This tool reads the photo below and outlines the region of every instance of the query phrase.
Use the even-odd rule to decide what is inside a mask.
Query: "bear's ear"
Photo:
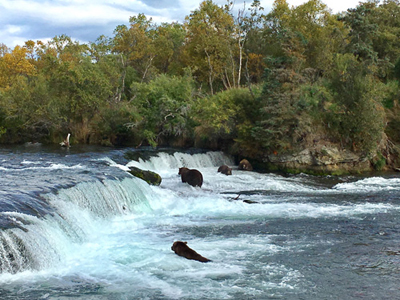
[[[184,244],[187,244],[187,242],[184,242]]]

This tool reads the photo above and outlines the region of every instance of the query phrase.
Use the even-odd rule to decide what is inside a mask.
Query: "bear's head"
[[[188,244],[186,243],[188,242],[177,241],[176,242],[175,241],[171,247],[171,250],[174,251],[180,246]]]
[[[179,174],[180,175],[186,173],[189,169],[186,167],[182,167],[180,168],[179,169],[178,175]]]

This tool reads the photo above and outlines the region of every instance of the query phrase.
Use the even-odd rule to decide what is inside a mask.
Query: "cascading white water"
[[[178,169],[179,167],[198,168],[214,167],[218,167],[224,164],[232,166],[234,163],[233,158],[227,155],[222,152],[209,152],[205,153],[191,154],[176,152],[174,154],[162,153],[164,152],[156,154],[158,155],[152,157],[146,161],[140,158],[138,162],[132,161],[126,166],[133,166],[161,173],[167,170],[174,169]]]
[[[68,188],[64,187],[55,193],[42,193],[40,198],[46,200],[41,209],[49,213],[35,216],[9,211],[0,214],[12,221],[15,227],[0,231],[0,253],[7,261],[0,276],[0,297],[11,295],[10,299],[63,299],[67,297],[77,299],[223,299],[323,299],[332,295],[340,300],[355,292],[365,293],[364,286],[385,286],[385,291],[368,299],[383,299],[387,292],[392,296],[396,294],[397,278],[396,255],[385,255],[384,248],[396,253],[398,220],[400,208],[397,198],[400,188],[397,179],[376,178],[326,183],[329,179],[301,176],[288,177],[236,170],[232,158],[216,151],[204,154],[159,153],[149,159],[129,162],[114,155],[91,157],[93,163],[87,163],[87,157],[78,161],[82,168],[67,172],[63,169],[55,170],[61,180],[67,175]],[[213,262],[205,264],[188,260],[176,255],[170,248],[175,240],[187,241],[188,245]],[[178,172],[180,166],[199,169],[204,174],[204,183],[201,189],[181,182]],[[162,176],[161,186],[151,186],[127,173],[129,166],[155,171]],[[233,166],[233,175],[228,177],[216,171],[221,164]],[[67,166],[78,164],[76,158],[62,157],[61,161]],[[73,180],[81,170],[85,180]],[[254,200],[252,204],[244,203],[245,199]],[[16,175],[24,174],[22,168]],[[51,181],[51,173],[45,179]]]
[[[49,193],[41,196],[53,207],[53,212],[44,218],[13,212],[3,212],[2,215],[7,218],[14,219],[18,226],[0,233],[0,271],[14,273],[29,269],[40,270],[54,266],[60,262],[73,247],[75,243],[82,243],[90,237],[95,236],[102,220],[110,219],[118,215],[129,214],[138,214],[151,211],[149,199],[157,198],[157,194],[143,181],[134,177],[129,177],[122,180],[114,179],[82,182],[72,187],[62,189],[55,193]],[[118,165],[107,159],[111,166],[116,166],[125,170],[136,164],[139,168],[162,172],[183,166],[193,167],[212,167],[224,164],[233,164],[233,159],[220,152],[210,152],[192,155],[183,153],[177,153],[173,154],[161,153],[147,161],[131,162],[126,166]]]
[[[56,194],[47,194],[43,195],[53,208],[53,212],[42,218],[19,213],[7,212],[2,213],[3,216],[14,220],[19,227],[0,232],[0,250],[1,272],[17,272],[28,269],[34,269],[39,270],[54,266],[60,261],[75,243],[82,243],[90,236],[95,234],[98,227],[98,222],[105,219],[109,219],[117,215],[132,213],[138,213],[150,210],[147,197],[152,193],[148,185],[141,180],[132,177],[121,180],[110,180],[87,182],[80,183],[73,187],[59,190]]]

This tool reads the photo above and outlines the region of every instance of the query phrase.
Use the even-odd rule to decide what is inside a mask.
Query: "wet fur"
[[[219,167],[218,172],[219,172],[226,175],[232,175],[232,168],[231,168],[226,165],[223,165]]]
[[[197,186],[201,187],[203,183],[203,177],[200,171],[199,171],[195,169],[189,169],[185,167],[180,167],[179,170],[178,174],[182,176],[181,177],[182,182],[190,184],[190,185],[195,187]]]
[[[238,168],[239,170],[243,170],[252,171],[253,169],[253,168],[249,161],[245,159],[242,159],[239,164]]]
[[[204,257],[199,254],[194,250],[187,246],[187,242],[177,241],[175,242],[174,242],[171,248],[171,250],[175,252],[178,255],[186,258],[190,260],[194,260],[202,262],[208,262],[212,261]]]

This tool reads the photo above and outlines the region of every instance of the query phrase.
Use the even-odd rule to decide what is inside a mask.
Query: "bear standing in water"
[[[247,159],[242,159],[239,164],[238,168],[239,170],[243,170],[252,171],[253,169],[252,165],[250,163]]]
[[[226,175],[232,175],[232,168],[231,168],[226,165],[223,165],[219,167],[218,172],[219,172]]]
[[[185,167],[181,167],[180,169],[179,167],[179,173],[177,174],[181,175],[181,179],[184,183],[186,182],[194,187],[198,186],[201,187],[203,183],[203,177],[200,171],[199,171],[195,169],[189,169]]]
[[[196,260],[202,262],[209,262],[212,261],[202,256],[195,251],[189,247],[187,246],[187,242],[177,241],[175,242],[174,242],[171,248],[177,255],[184,257],[191,260]]]

